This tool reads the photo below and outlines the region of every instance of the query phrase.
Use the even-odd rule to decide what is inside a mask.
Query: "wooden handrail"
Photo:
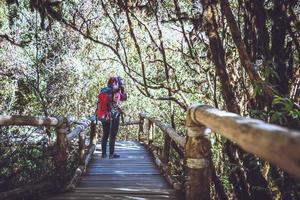
[[[56,144],[50,147],[55,147],[55,161],[56,171],[59,178],[62,184],[60,187],[52,183],[48,184],[56,187],[54,188],[62,188],[63,185],[65,191],[66,190],[71,189],[75,187],[77,181],[82,173],[85,173],[87,167],[92,158],[92,156],[96,148],[97,141],[96,122],[91,119],[86,119],[76,122],[70,118],[42,117],[23,116],[15,115],[14,116],[0,115],[0,126],[9,126],[13,125],[20,126],[38,126],[55,127],[57,133],[57,137]],[[78,151],[79,161],[79,165],[76,171],[74,176],[69,183],[70,184],[65,185],[65,179],[63,178],[66,173],[67,159],[67,146],[75,137],[79,137],[79,147]],[[85,136],[87,131],[90,124],[90,143],[87,148],[87,152],[85,149]],[[41,186],[37,185],[32,187],[25,187],[21,189],[18,189],[19,193],[17,194],[25,193],[30,190],[39,188]],[[119,126],[138,125],[141,123],[138,121],[129,121],[121,124]],[[0,198],[1,195],[13,197],[16,190],[11,190],[11,191],[0,193]],[[72,123],[76,125],[70,132],[69,130]],[[43,184],[41,188],[45,188]],[[55,187],[50,187],[52,189]]]
[[[210,141],[208,137],[211,131],[219,134],[235,143],[248,152],[256,155],[272,163],[300,179],[300,132],[281,127],[276,125],[272,125],[262,121],[240,116],[236,114],[219,110],[210,106],[195,104],[189,108],[186,119],[186,138],[180,135],[169,125],[158,120],[146,113],[140,113],[139,140],[141,139],[141,134],[147,134],[146,139],[149,141],[144,144],[148,145],[155,159],[155,163],[161,168],[167,178],[168,182],[172,184],[174,188],[175,183],[172,178],[168,173],[168,162],[164,162],[165,159],[164,156],[168,156],[170,146],[165,137],[164,142],[163,155],[159,155],[159,151],[152,143],[153,136],[151,136],[154,124],[161,129],[163,133],[171,138],[171,144],[176,143],[175,147],[184,148],[184,153],[185,175],[186,179],[184,184],[185,188],[186,199],[190,200],[199,199],[210,199],[210,175],[212,169],[210,151]]]
[[[135,125],[139,125],[140,123],[140,121],[128,121],[123,123],[122,121],[119,125],[120,126],[124,126]],[[96,124],[102,126],[102,124],[100,123]]]
[[[260,120],[243,117],[239,115],[219,110],[210,106],[195,104],[188,109],[186,121],[187,135],[187,141],[185,147],[185,151],[186,175],[187,179],[185,185],[186,199],[209,199],[210,175],[211,166],[210,149],[210,142],[207,138],[210,129],[237,144],[246,151],[254,154],[274,164],[293,175],[300,178],[300,132],[275,125],[268,124]]]
[[[215,132],[234,142],[246,151],[254,154],[274,164],[292,174],[300,178],[300,132],[295,130],[288,129],[280,126],[269,124],[260,120],[243,117],[233,113],[225,112],[209,106],[203,105],[193,105],[190,109],[187,121],[187,126],[193,125],[203,125]]]
[[[50,126],[55,127],[57,135],[56,144],[54,145],[56,150],[55,157],[55,165],[57,176],[61,183],[63,187],[66,181],[64,178],[66,173],[67,159],[67,148],[68,142],[72,141],[75,137],[79,136],[79,148],[78,152],[79,158],[79,164],[84,170],[91,159],[91,158],[96,146],[96,140],[97,136],[94,122],[92,122],[93,128],[91,126],[91,130],[90,137],[92,142],[89,146],[88,153],[86,157],[84,156],[85,152],[85,141],[84,141],[86,130],[91,121],[86,119],[74,124],[78,124],[74,129],[69,132],[69,128],[73,122],[70,118],[41,117],[22,116],[6,116],[0,115],[0,126],[9,126],[13,125],[22,126]],[[21,190],[17,190],[23,193],[33,188],[30,187],[25,187]],[[14,192],[9,191],[0,194],[0,195],[8,195],[13,196]],[[32,187],[35,188],[39,188],[38,184],[37,186]],[[56,188],[62,188],[60,186]],[[50,184],[53,185],[53,183]]]
[[[16,115],[10,116],[4,115],[0,115],[0,126],[9,126],[13,125],[24,126],[55,126],[59,125],[60,121],[60,119],[55,117],[41,117],[23,116]]]
[[[89,120],[82,120],[78,123],[75,123],[78,125],[68,134],[67,134],[66,138],[68,142],[72,140],[76,137],[89,126],[90,122]]]
[[[75,172],[74,176],[73,177],[69,183],[64,189],[65,191],[74,189],[76,185],[77,182],[82,174],[86,172],[86,169],[92,158],[92,156],[96,148],[97,137],[96,128],[96,122],[94,121],[93,120],[90,124],[90,144],[89,144],[87,153],[85,156],[85,150],[84,135],[86,134],[80,133],[79,136],[79,165]]]
[[[185,188],[186,199],[192,200],[197,199],[209,199],[210,195],[210,176],[212,168],[210,153],[210,140],[207,138],[211,130],[234,142],[246,151],[255,154],[264,159],[273,163],[296,177],[300,178],[300,132],[275,125],[268,124],[260,120],[243,117],[236,114],[219,110],[210,106],[195,104],[188,109],[186,120],[186,137],[180,136],[174,128],[145,113],[140,113],[140,122],[125,122],[124,125],[132,125],[139,124],[139,132],[138,139],[141,140],[141,134],[146,134],[148,141],[144,144],[148,145],[155,159],[155,161],[167,178],[168,182],[177,190],[182,189],[182,184],[175,181],[169,173],[168,166],[170,148],[175,149],[184,159],[186,180],[184,184]],[[55,126],[57,133],[57,144],[56,165],[57,173],[63,175],[66,171],[66,149],[68,142],[78,136],[79,138],[79,165],[73,178],[66,188],[69,189],[74,187],[81,174],[85,172],[86,168],[92,157],[93,152],[95,151],[97,138],[95,121],[83,120],[69,133],[69,122],[67,118],[42,117],[6,116],[0,116],[0,126],[20,125],[41,126]],[[160,128],[164,135],[164,140],[163,151],[152,144],[155,133],[155,126]],[[87,153],[85,153],[85,139],[86,129],[90,124],[90,142]]]
[[[169,162],[170,148],[172,148],[178,153],[180,157],[182,157],[184,145],[186,140],[185,137],[178,135],[177,131],[168,124],[162,122],[146,113],[140,113],[140,123],[139,127],[138,140],[141,141],[141,135],[146,134],[147,141],[143,144],[147,145],[152,154],[154,158],[155,163],[161,170],[169,184],[177,191],[182,191],[183,185],[175,180],[171,175],[169,169]],[[163,150],[160,155],[158,149],[153,143],[155,132],[155,128],[156,126],[160,128],[164,135],[163,136],[164,139]],[[144,127],[145,124],[145,129]]]
[[[154,117],[151,117],[149,114],[145,113],[140,113],[140,115],[143,119],[147,119],[149,120],[161,129],[162,132],[168,134],[170,137],[179,147],[184,148],[185,143],[186,141],[185,137],[179,135],[175,129],[173,128],[168,124],[162,122],[158,120]]]
[[[76,186],[76,184],[82,174],[86,172],[86,169],[92,158],[92,156],[96,148],[96,144],[91,144],[89,147],[87,154],[84,159],[83,161],[84,162],[80,164],[76,170],[74,175],[70,182],[64,189],[64,191],[66,191],[74,189]]]

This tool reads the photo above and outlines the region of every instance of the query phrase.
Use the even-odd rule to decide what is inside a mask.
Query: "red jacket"
[[[96,115],[99,120],[109,120],[109,113],[112,111],[114,111],[119,114],[120,110],[119,106],[120,102],[120,101],[124,101],[127,100],[127,95],[125,91],[121,92],[121,90],[117,91],[116,93],[112,93],[112,92],[111,88],[107,87],[106,87],[102,89],[98,96],[98,102],[97,106]]]

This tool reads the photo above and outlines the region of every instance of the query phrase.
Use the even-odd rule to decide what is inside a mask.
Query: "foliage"
[[[271,122],[276,124],[285,125],[291,124],[291,122],[295,121],[299,121],[300,117],[300,109],[296,107],[295,109],[293,102],[290,99],[281,97],[279,96],[275,96],[272,102],[273,109],[271,112]]]
[[[1,156],[1,167],[0,171],[1,181],[4,181],[6,183],[1,187],[1,191],[10,189],[27,184],[34,184],[51,177],[54,168],[50,158],[44,156],[45,144],[38,146],[34,145],[33,141],[39,141],[32,132],[37,131],[30,128],[24,128],[20,129],[14,128],[10,130],[0,128],[0,136],[1,142],[0,146]],[[42,138],[39,139],[42,141]]]
[[[300,73],[299,62],[299,22],[300,4],[296,1],[256,1],[252,0],[242,1],[229,1],[229,6],[234,16],[234,21],[229,19],[219,1],[119,1],[87,1],[75,0],[55,1],[0,1],[0,114],[44,115],[49,116],[66,116],[73,115],[77,120],[85,116],[92,116],[96,107],[98,91],[105,85],[109,76],[116,75],[123,77],[129,99],[121,105],[125,113],[125,121],[134,121],[138,119],[138,112],[145,111],[174,126],[184,136],[184,122],[186,109],[193,103],[209,104],[219,108],[232,111],[233,106],[238,107],[242,115],[249,115],[273,123],[299,129],[299,98],[296,91]],[[39,171],[45,163],[35,158],[43,154],[41,148],[32,147],[22,143],[17,147],[6,148],[1,141],[1,160],[11,159],[1,171],[8,177],[12,174],[13,160],[19,166],[23,165],[27,172],[12,179],[11,185],[33,181],[38,175],[50,170]],[[240,170],[247,176],[256,170],[247,167],[254,165],[242,157],[237,157],[237,162],[233,163],[223,148],[226,141],[217,135],[212,135],[212,153],[217,175],[230,198],[236,198],[235,189],[240,185],[234,185],[230,175]],[[222,65],[227,73],[220,73],[216,63],[223,58],[215,59],[213,49],[206,26],[205,12],[209,7],[213,8],[216,32],[224,52]],[[265,190],[276,188],[275,197],[286,192],[276,182],[273,174],[267,172],[266,179],[271,184]],[[257,74],[259,81],[252,79],[242,61],[240,45],[244,47],[253,73]],[[9,128],[1,128],[1,134],[10,136],[10,143],[16,133],[21,139],[26,137],[20,133],[28,130]],[[125,139],[136,138],[137,131],[132,128],[122,128],[120,138]],[[182,180],[181,168],[177,168],[178,162],[175,152],[171,164],[171,170],[178,179]],[[229,26],[236,22],[242,43],[237,43]],[[256,195],[249,190],[256,187],[247,182],[249,195]],[[225,91],[233,93],[229,104],[225,100],[228,95]],[[258,169],[265,169],[261,161],[254,164]],[[265,88],[271,88],[274,94],[268,95]],[[71,154],[69,159],[76,163],[76,157]],[[33,156],[33,160],[27,163],[26,156]],[[158,138],[158,145],[162,146],[162,138]],[[284,181],[287,176],[281,174],[280,179]],[[21,160],[23,164],[17,163],[17,158]],[[30,173],[36,169],[39,174]],[[217,54],[223,52],[219,47]],[[228,82],[224,83],[224,78],[228,78]],[[26,146],[26,151],[20,151]],[[54,138],[52,131],[50,138]]]

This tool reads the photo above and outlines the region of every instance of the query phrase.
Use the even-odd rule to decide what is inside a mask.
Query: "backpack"
[[[108,122],[110,118],[110,109],[112,98],[112,92],[110,88],[108,87],[104,87],[106,88],[102,88],[98,96],[98,100],[96,114],[97,119],[103,122]]]

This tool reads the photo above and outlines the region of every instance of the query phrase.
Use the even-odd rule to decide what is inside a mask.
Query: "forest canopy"
[[[139,0],[89,0],[7,0],[0,3],[0,114],[42,116],[73,116],[78,119],[84,116],[92,116],[95,112],[98,94],[101,87],[105,86],[109,77],[115,75],[123,77],[129,99],[123,106],[126,121],[138,119],[138,112],[145,111],[170,124],[179,131],[183,132],[186,109],[193,103],[207,104],[221,109],[295,129],[300,129],[300,2],[296,0],[171,0],[164,1]],[[243,151],[217,135],[212,135],[215,168],[228,197],[236,197],[240,199],[267,199],[278,197],[284,199],[299,198],[299,184],[279,169]],[[234,174],[240,174],[241,178]]]

